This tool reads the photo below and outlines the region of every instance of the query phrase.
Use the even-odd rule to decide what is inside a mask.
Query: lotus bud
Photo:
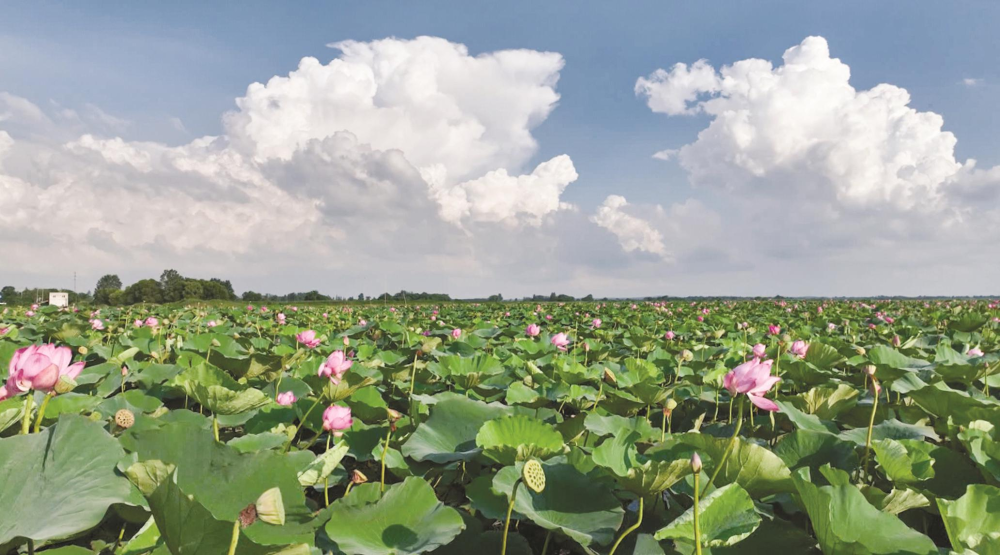
[[[687,362],[693,360],[693,353],[689,350],[685,349],[681,352],[680,357],[682,361]]]
[[[865,366],[863,370],[866,374],[870,376],[874,376],[876,372],[876,366],[871,364]]]
[[[703,467],[702,461],[700,457],[696,451],[692,456],[690,461],[692,470],[695,474],[700,473]]]
[[[522,471],[522,478],[524,482],[530,489],[536,493],[540,493],[545,489],[546,480],[544,470],[541,464],[535,459],[530,459],[523,464]]]
[[[858,355],[863,356],[866,354],[866,350],[862,347],[857,347],[856,346],[855,351]]]
[[[135,422],[135,416],[129,409],[120,409],[115,414],[114,419],[116,424],[123,429],[127,429],[133,426]]]
[[[123,365],[121,369],[121,374],[124,378],[128,373],[128,369],[127,365]]]
[[[240,338],[240,334],[236,333],[234,333],[233,336],[234,339],[238,339]]]
[[[350,341],[348,337],[344,335],[343,340],[343,344],[344,346],[348,346],[350,345]]]
[[[359,485],[368,482],[368,477],[359,470],[356,469],[352,471],[351,478],[351,482],[355,485]]]
[[[71,392],[75,388],[77,384],[73,378],[71,378],[67,375],[64,375],[59,378],[54,387],[54,391],[58,394],[63,394]]]
[[[613,384],[617,384],[617,379],[613,372],[608,368],[604,368],[604,379],[609,382]]]
[[[285,511],[280,488],[274,487],[262,493],[255,503],[256,512],[259,519],[269,524],[280,526],[285,525]]]

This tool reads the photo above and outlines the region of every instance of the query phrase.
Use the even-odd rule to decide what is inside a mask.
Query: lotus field
[[[1000,554],[1000,386],[997,305],[986,301],[759,301],[550,303],[340,304],[297,306],[189,305],[106,308],[6,307],[0,316],[0,363],[5,370],[0,405],[0,553],[156,555],[295,554],[400,555],[711,554]]]

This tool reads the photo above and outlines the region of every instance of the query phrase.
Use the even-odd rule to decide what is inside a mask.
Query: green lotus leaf
[[[438,463],[472,459],[481,451],[476,444],[476,437],[482,425],[488,421],[506,414],[509,409],[502,405],[485,403],[462,397],[452,397],[437,403],[433,408],[429,419],[419,424],[415,431],[402,447],[402,454],[417,461],[430,461]]]
[[[984,484],[969,485],[964,495],[953,501],[937,498],[937,506],[944,522],[948,537],[954,550],[960,552],[967,549],[981,555],[1000,555],[1000,489]]]
[[[325,526],[326,533],[340,551],[348,555],[408,555],[429,552],[449,543],[462,531],[465,525],[458,511],[439,502],[433,489],[426,481],[418,477],[408,477],[402,483],[391,485],[377,502],[358,506],[336,502],[331,506],[329,522]]]
[[[0,552],[5,552],[4,548],[31,539],[38,542],[67,538],[90,529],[100,523],[111,504],[127,502],[130,490],[129,481],[115,470],[124,453],[117,441],[104,430],[102,424],[74,415],[63,415],[55,425],[37,434],[21,435],[0,439],[0,499],[0,505],[3,509],[0,519]]]
[[[715,490],[701,500],[699,507],[699,518],[702,544],[707,547],[730,546],[739,542],[754,532],[761,523],[761,519],[755,511],[754,504],[748,493],[737,484],[729,484]],[[694,545],[695,540],[694,527],[694,512],[692,507],[668,525],[655,533],[655,539],[660,540],[666,539],[683,540]]]
[[[481,448],[486,456],[504,465],[510,465],[517,461],[523,461],[533,458],[547,458],[561,451],[563,446],[563,436],[551,426],[527,415],[516,415],[498,418],[484,423],[476,436],[476,445]]]

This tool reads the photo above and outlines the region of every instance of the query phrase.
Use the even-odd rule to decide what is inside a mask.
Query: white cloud
[[[969,88],[980,86],[983,82],[983,78],[965,78],[962,80],[962,84]]]
[[[647,221],[629,214],[625,210],[629,203],[624,197],[617,195],[609,195],[591,218],[594,223],[607,230],[616,236],[620,245],[626,252],[641,251],[657,255],[663,258],[670,258],[663,241],[663,235]]]
[[[696,141],[680,148],[677,157],[695,185],[725,189],[817,197],[851,207],[891,206],[903,209],[938,209],[943,192],[964,166],[954,157],[955,135],[942,130],[943,117],[931,112],[920,112],[908,106],[910,97],[906,90],[885,83],[860,92],[849,85],[850,67],[831,55],[825,38],[811,37],[784,52],[783,65],[776,67],[764,59],[746,59],[716,70],[699,61],[689,69],[679,64],[669,72],[661,70],[637,81],[636,92],[645,96],[651,110],[672,115],[705,112],[712,120]]]

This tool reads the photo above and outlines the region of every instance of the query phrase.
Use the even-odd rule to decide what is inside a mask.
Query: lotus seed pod
[[[688,362],[689,361],[693,360],[693,354],[690,350],[684,349],[681,353],[680,357],[682,361]]]
[[[876,366],[871,364],[864,366],[864,371],[867,375],[872,376],[874,376],[876,372]]]
[[[677,403],[674,399],[671,398],[666,401],[665,407],[667,411],[672,411],[677,408]]]
[[[120,409],[115,414],[114,419],[116,424],[123,429],[127,429],[134,425],[135,421],[135,416],[129,409]]]
[[[545,489],[546,480],[544,470],[541,464],[535,459],[530,459],[524,463],[522,470],[522,477],[524,482],[530,489],[536,493],[540,493]]]
[[[858,355],[863,356],[866,354],[866,350],[862,347],[857,347],[856,346],[855,351]]]
[[[79,354],[83,355],[87,355],[89,351],[89,350],[86,346],[82,346],[78,348],[78,350]]]
[[[280,488],[274,487],[262,493],[255,503],[256,512],[259,519],[267,523],[280,526],[285,525],[285,511]]]
[[[701,459],[696,451],[691,458],[691,465],[693,473],[700,473],[703,467]]]
[[[359,470],[356,469],[352,471],[351,482],[355,485],[359,485],[367,482],[368,480],[366,475]]]
[[[617,384],[617,379],[614,373],[608,368],[604,368],[604,379],[609,382],[613,384]]]
[[[77,384],[74,379],[70,378],[69,376],[63,375],[59,379],[55,385],[54,389],[57,394],[63,394],[71,392],[75,388]]]
[[[238,333],[234,333],[233,336],[234,339],[238,339],[240,338],[240,334]]]

